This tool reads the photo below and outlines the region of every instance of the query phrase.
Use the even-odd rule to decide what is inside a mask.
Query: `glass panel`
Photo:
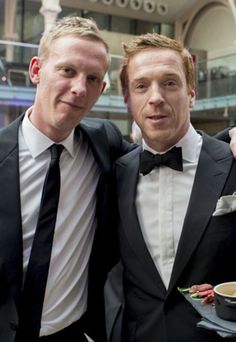
[[[110,88],[109,90],[111,95],[117,95],[122,96],[121,84],[120,83],[119,75],[121,60],[121,56],[111,56],[111,61],[108,74],[109,74]]]
[[[11,85],[8,79],[7,74],[5,68],[4,62],[0,57],[0,85]]]
[[[202,60],[198,63],[196,68],[197,72],[197,95],[198,99],[207,98],[218,97],[223,96],[232,95],[236,93],[236,74],[235,55],[230,55],[222,58],[218,58],[210,60]]]
[[[41,35],[44,30],[44,18],[39,12],[40,9],[42,5],[41,1],[37,2],[28,0],[26,1],[20,2],[21,4],[18,9],[18,16],[22,19],[18,19],[18,25],[20,25],[20,20],[24,20],[23,21],[22,29],[19,28],[18,32],[21,32],[22,37],[18,37],[21,38],[18,40],[25,42],[38,44],[41,37]]]
[[[110,31],[122,33],[131,33],[130,31],[132,30],[131,25],[132,20],[131,20],[128,18],[112,15],[111,18],[111,24]]]
[[[84,10],[83,13],[83,17],[88,18],[92,18],[97,24],[100,30],[109,30],[109,15],[96,12]]]
[[[148,32],[153,32],[160,33],[160,26],[159,24],[145,21],[137,20],[136,23],[136,30],[135,34],[137,35],[144,34]]]
[[[4,9],[5,5],[4,4],[6,0],[0,0],[0,39],[3,39],[4,31],[4,11],[5,7]]]
[[[61,6],[62,11],[58,14],[58,18],[61,18],[65,16],[82,16],[82,10],[74,8],[67,7],[63,6]]]
[[[4,41],[0,40],[0,57],[1,85],[3,81],[5,83],[11,86],[24,86],[29,87],[31,84],[28,71],[28,67],[32,55],[37,55],[37,50],[38,46],[33,44],[22,43],[16,42]]]

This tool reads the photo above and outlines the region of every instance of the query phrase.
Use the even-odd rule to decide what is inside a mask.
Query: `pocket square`
[[[236,192],[235,192],[231,195],[223,196],[218,200],[215,211],[213,212],[212,216],[218,216],[223,215],[236,211]]]

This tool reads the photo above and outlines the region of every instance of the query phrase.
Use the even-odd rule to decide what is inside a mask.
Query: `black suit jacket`
[[[107,121],[99,119],[84,119],[76,129],[76,134],[80,129],[88,140],[94,155],[95,159],[101,170],[101,174],[97,188],[97,228],[95,236],[90,261],[89,276],[88,308],[84,318],[84,323],[86,331],[89,335],[97,341],[102,342],[106,341],[104,318],[103,296],[102,292],[107,273],[117,256],[115,247],[112,243],[116,238],[115,234],[113,208],[112,201],[113,197],[111,177],[110,175],[112,162],[122,154],[126,153],[129,148],[129,144],[122,140],[121,134],[115,126]],[[1,191],[0,202],[0,342],[13,342],[14,340],[18,322],[17,309],[21,295],[23,255],[22,254],[22,234],[21,217],[19,175],[18,140],[18,131],[23,115],[8,126],[0,130],[0,187]]]
[[[236,163],[232,156],[228,145],[215,139],[203,134],[203,143],[189,204],[187,211],[168,289],[166,289],[150,255],[143,238],[137,215],[135,204],[136,191],[139,173],[139,148],[120,158],[115,165],[115,170],[117,185],[117,195],[119,210],[119,236],[122,262],[124,266],[124,283],[125,305],[123,328],[123,341],[128,342],[201,342],[217,341],[221,339],[215,333],[196,327],[196,323],[201,319],[199,315],[178,291],[176,287],[187,287],[195,284],[208,283],[215,284],[236,279],[236,270],[231,261],[236,260],[236,212],[220,216],[212,216],[218,199],[224,195],[232,195],[236,188]]]

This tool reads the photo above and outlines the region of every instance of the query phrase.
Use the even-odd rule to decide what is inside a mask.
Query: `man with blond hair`
[[[39,54],[31,59],[29,69],[31,81],[37,87],[33,106],[11,124],[0,131],[0,185],[1,189],[0,214],[0,342],[50,342],[57,341],[80,342],[87,341],[84,332],[98,342],[106,342],[103,297],[103,286],[107,271],[113,261],[114,247],[108,243],[113,240],[113,223],[112,190],[110,176],[112,162],[121,154],[128,151],[128,144],[123,141],[120,133],[115,126],[104,120],[83,118],[91,109],[105,88],[104,78],[109,62],[108,48],[95,23],[91,20],[78,17],[66,17],[59,20],[51,30],[44,33],[40,42]],[[40,203],[44,181],[50,161],[50,150],[52,155],[52,160],[59,160],[60,188],[54,232],[50,256],[45,263],[49,263],[49,267],[44,265],[45,254],[44,250],[49,238],[38,243],[38,227],[43,225],[38,223],[41,212]],[[44,222],[50,221],[51,215],[44,213]],[[59,158],[54,156],[52,150],[62,153]],[[53,189],[49,203],[56,196]],[[41,276],[41,269],[46,274],[46,278]],[[38,286],[43,294],[40,298]]]

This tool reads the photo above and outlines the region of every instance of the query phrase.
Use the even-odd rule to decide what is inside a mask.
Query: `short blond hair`
[[[123,95],[126,101],[128,94],[128,71],[127,71],[130,59],[133,56],[139,51],[151,48],[168,49],[172,50],[178,53],[183,61],[183,65],[188,89],[190,91],[195,88],[195,70],[193,60],[191,55],[187,49],[179,42],[166,36],[155,33],[146,33],[148,34],[141,35],[135,38],[128,44],[123,44],[124,57],[121,66],[120,73],[120,77]]]
[[[49,56],[50,49],[52,42],[60,37],[68,35],[77,35],[82,37],[86,37],[89,39],[100,42],[103,44],[106,49],[107,53],[109,53],[109,48],[107,44],[101,35],[100,31],[97,26],[94,20],[85,18],[82,18],[78,16],[68,16],[57,20],[55,24],[47,31],[45,31],[40,41],[38,53],[39,57],[43,60]]]

